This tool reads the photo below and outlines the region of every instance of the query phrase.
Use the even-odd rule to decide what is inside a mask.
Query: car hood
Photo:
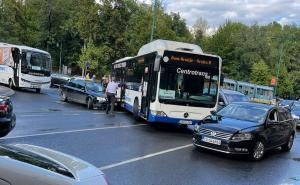
[[[294,114],[298,116],[300,116],[300,111],[292,111],[292,114]]]
[[[97,97],[105,97],[105,93],[103,92],[102,92],[88,91],[89,94],[94,96]]]
[[[243,120],[239,120],[230,118],[224,118],[224,117],[217,123],[210,123],[202,124],[201,126],[204,128],[210,129],[212,130],[224,132],[231,133],[235,133],[238,131],[261,125],[261,123],[248,121]]]
[[[36,154],[46,158],[65,167],[67,169],[74,175],[76,179],[81,180],[93,178],[93,177],[100,176],[104,175],[101,171],[92,165],[82,160],[72,156],[56,151],[46,148],[43,147],[24,144],[16,144],[15,146],[24,150],[35,153]]]

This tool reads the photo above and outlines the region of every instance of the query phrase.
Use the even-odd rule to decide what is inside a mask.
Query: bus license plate
[[[31,85],[30,88],[41,88],[41,86],[39,85]]]
[[[192,125],[192,121],[188,120],[180,120],[179,123],[181,124],[188,125]]]
[[[209,138],[208,137],[204,137],[203,136],[202,141],[205,142],[217,145],[221,145],[221,140]]]

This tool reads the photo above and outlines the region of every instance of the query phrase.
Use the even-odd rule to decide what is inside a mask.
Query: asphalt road
[[[115,117],[110,117],[100,110],[87,110],[84,106],[72,103],[65,103],[60,101],[56,89],[47,89],[38,94],[32,91],[17,91],[12,98],[17,119],[17,126],[7,137],[0,139],[0,143],[12,144],[19,143],[32,144],[47,147],[64,152],[83,159],[102,169],[107,176],[112,185],[225,185],[229,184],[282,185],[300,184],[300,132],[298,131],[292,152],[284,153],[278,150],[270,151],[263,161],[257,162],[249,161],[241,157],[234,157],[212,152],[196,150],[191,144],[191,131],[163,125],[155,126],[150,126],[142,122],[136,123],[129,113],[118,111]]]

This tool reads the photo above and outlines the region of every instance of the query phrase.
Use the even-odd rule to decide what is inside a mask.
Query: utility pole
[[[152,22],[151,31],[151,35],[150,42],[153,41],[154,33],[154,32],[156,28],[156,16],[157,4],[157,0],[152,0]]]
[[[276,76],[276,81],[274,91],[274,95],[276,96],[278,83],[280,68],[282,58],[283,50],[283,43],[281,40],[280,52],[279,61],[278,62]]]
[[[62,73],[62,67],[61,69],[62,65],[62,40],[60,43],[60,54],[59,67],[59,73]]]

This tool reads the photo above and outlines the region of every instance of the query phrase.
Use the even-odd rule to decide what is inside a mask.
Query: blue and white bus
[[[11,88],[15,87],[19,88],[28,88],[35,89],[38,94],[41,90],[41,88],[49,87],[51,79],[51,57],[49,53],[45,51],[38,49],[20,45],[15,45],[3,43],[0,43],[0,83],[7,84]]]
[[[202,50],[199,46],[192,44],[163,40],[157,40],[143,46],[139,51],[137,56],[133,57],[128,57],[118,60],[113,63],[113,73],[119,83],[121,88],[120,97],[120,101],[123,107],[132,113],[136,119],[143,119],[149,122],[157,122],[172,123],[182,125],[192,125],[207,116],[213,111],[216,110],[220,84],[221,64],[221,58],[210,54],[204,54]]]

